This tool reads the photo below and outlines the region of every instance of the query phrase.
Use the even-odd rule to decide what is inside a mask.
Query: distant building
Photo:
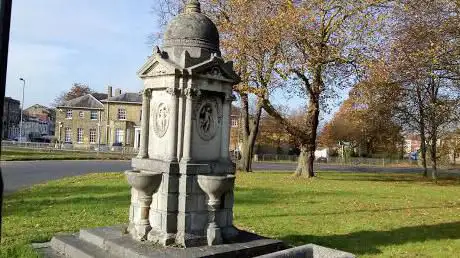
[[[23,135],[27,140],[32,141],[39,140],[39,138],[46,136],[53,136],[55,133],[55,111],[52,109],[42,105],[36,104],[24,110]]]
[[[415,134],[409,134],[404,136],[404,151],[406,155],[419,151],[421,146],[421,140],[419,135]]]
[[[56,126],[57,138],[59,142],[77,145],[101,145],[138,147],[140,136],[140,126],[142,99],[141,93],[122,93],[120,89],[115,89],[115,95],[112,95],[112,87],[109,86],[107,94],[98,93],[90,94],[64,102],[56,108]]]
[[[240,125],[241,119],[241,115],[240,108],[236,107],[237,106],[232,106],[231,114],[230,143],[229,148],[230,146],[230,151],[240,151],[240,139],[243,139],[240,137],[241,131]]]
[[[20,105],[20,101],[9,97],[5,97],[4,99],[2,123],[3,123],[2,130],[2,139],[16,139],[19,135],[19,127],[21,110]]]

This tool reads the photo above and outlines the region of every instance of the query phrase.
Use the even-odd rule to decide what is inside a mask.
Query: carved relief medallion
[[[159,103],[156,108],[154,115],[153,128],[156,135],[160,138],[164,136],[168,129],[169,124],[170,112],[169,107],[164,103]]]
[[[218,109],[216,100],[212,99],[206,99],[202,101],[196,114],[197,118],[196,117],[197,124],[196,122],[197,130],[199,135],[203,140],[208,141],[214,138],[216,134],[218,126]]]

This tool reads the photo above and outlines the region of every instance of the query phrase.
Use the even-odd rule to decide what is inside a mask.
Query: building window
[[[98,118],[98,111],[93,111],[95,110],[91,111],[91,112],[90,116],[91,120],[97,120]]]
[[[97,134],[96,136],[97,132],[96,129],[90,129],[89,131],[89,135],[90,143],[94,144],[95,143],[96,143],[97,138]]]
[[[67,143],[71,143],[72,141],[72,133],[71,128],[65,128],[65,142]]]
[[[66,113],[66,119],[72,119],[72,112],[73,114],[72,110],[67,110]]]
[[[77,131],[77,141],[78,143],[82,143],[83,141],[83,128],[78,128]]]
[[[122,129],[116,129],[115,132],[115,143],[119,143],[123,144],[124,140],[124,130]]]
[[[81,111],[79,113],[79,118],[82,118],[80,119],[84,118],[84,113],[85,112]]]
[[[126,120],[126,109],[120,108],[118,110],[118,119],[121,120]]]
[[[238,127],[238,119],[234,118],[232,118],[231,123],[231,127]]]

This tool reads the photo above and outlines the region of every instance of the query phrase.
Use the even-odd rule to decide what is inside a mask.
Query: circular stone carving
[[[160,138],[162,138],[168,130],[170,113],[168,106],[164,103],[160,103],[157,107],[154,114],[154,121],[153,125],[155,134]]]
[[[208,141],[215,137],[218,125],[218,116],[217,103],[213,100],[204,100],[201,104],[198,110],[197,115],[197,129],[199,135],[203,140]]]

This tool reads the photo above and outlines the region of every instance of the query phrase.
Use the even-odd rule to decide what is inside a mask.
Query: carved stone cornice
[[[183,95],[187,97],[188,99],[192,99],[193,98],[201,95],[201,91],[198,89],[191,88],[187,88],[183,90]]]
[[[229,101],[230,103],[236,101],[236,97],[232,94],[228,94],[227,96],[226,94],[224,101],[228,103]]]
[[[176,97],[180,96],[181,92],[180,89],[176,88],[168,88],[164,91],[168,94],[174,97]]]
[[[143,91],[143,97],[150,98],[151,98],[152,93],[153,89],[149,88],[145,89]]]

